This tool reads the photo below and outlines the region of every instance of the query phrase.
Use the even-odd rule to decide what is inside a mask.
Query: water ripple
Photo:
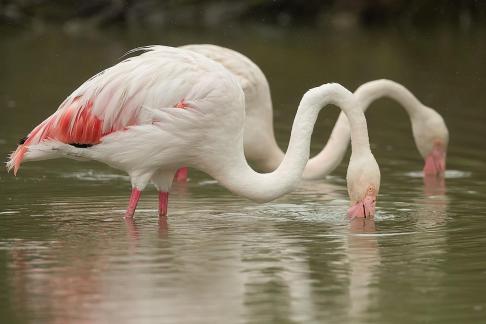
[[[472,173],[473,172],[468,171],[452,170],[446,170],[443,176],[447,179],[466,178],[471,177]],[[410,172],[404,173],[404,175],[412,178],[423,178],[423,171],[414,171]]]
[[[120,174],[110,173],[106,173],[98,171],[92,170],[85,170],[81,171],[65,173],[60,174],[61,177],[66,178],[72,178],[85,181],[103,181],[124,180],[129,180],[129,176]]]

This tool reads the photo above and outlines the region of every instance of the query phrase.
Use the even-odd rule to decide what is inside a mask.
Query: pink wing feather
[[[141,113],[142,107],[146,106],[152,108],[170,107],[187,108],[183,99],[196,81],[191,82],[191,74],[200,73],[222,67],[214,65],[203,56],[190,51],[161,46],[153,46],[136,49],[147,51],[140,55],[129,58],[97,74],[85,82],[68,97],[60,106],[57,111],[30,132],[25,141],[10,155],[10,159],[7,163],[8,170],[13,169],[16,174],[28,150],[29,146],[37,144],[43,141],[54,140],[65,143],[88,144],[94,145],[100,143],[103,137],[111,133],[124,130],[128,127],[151,122],[150,120],[142,120]],[[207,95],[206,83],[201,81],[198,86],[194,86],[193,97],[203,97]]]
[[[101,138],[113,132],[122,130],[129,126],[136,124],[136,116],[124,117],[128,122],[120,123],[115,120],[105,131],[103,128],[104,120],[102,115],[98,116],[93,113],[93,105],[94,101],[90,100],[82,105],[77,97],[72,103],[58,110],[43,122],[32,130],[23,144],[19,146],[15,152],[13,152],[10,158],[14,169],[14,174],[16,174],[23,159],[29,145],[37,144],[45,140],[56,140],[65,143],[73,143],[94,145],[100,143]]]
[[[90,144],[92,145],[99,144],[102,138],[111,133],[125,129],[129,126],[137,125],[138,117],[146,95],[146,88],[153,84],[154,77],[149,74],[140,73],[141,69],[147,71],[149,66],[148,62],[130,58],[118,64],[99,73],[85,82],[66,99],[60,106],[57,111],[32,130],[28,135],[26,140],[11,154],[7,166],[9,170],[13,169],[16,174],[30,145],[34,145],[47,140],[55,140],[65,143]]]

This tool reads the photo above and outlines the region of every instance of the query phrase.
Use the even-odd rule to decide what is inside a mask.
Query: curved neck
[[[319,111],[329,104],[339,105],[350,121],[353,154],[358,154],[370,151],[366,121],[364,115],[361,110],[356,109],[353,94],[338,84],[327,84],[308,91],[303,97],[298,108],[292,129],[288,148],[283,160],[277,169],[271,173],[260,174],[251,169],[247,162],[241,145],[230,149],[232,154],[227,154],[223,162],[217,169],[207,170],[210,174],[231,191],[256,201],[263,202],[272,200],[292,190],[300,179],[309,156],[311,136]]]
[[[303,179],[317,179],[322,178],[329,174],[336,169],[344,158],[348,148],[350,135],[351,130],[346,115],[341,113],[323,149],[316,155],[309,160],[305,168],[303,175]]]
[[[341,113],[324,148],[314,157],[310,159],[305,169],[303,177],[307,179],[314,179],[321,178],[332,172],[341,162],[345,155],[349,143],[350,129],[346,116]],[[354,93],[357,104],[364,113],[372,102],[383,97],[388,97],[396,101],[403,106],[409,115],[411,120],[422,117],[425,110],[423,104],[407,89],[403,86],[390,80],[382,79],[365,83],[358,88]]]
[[[400,84],[387,79],[380,79],[362,84],[355,92],[356,98],[364,113],[371,103],[379,98],[386,97],[390,98],[398,102],[408,113],[411,119],[418,116],[423,109],[422,103],[406,88]]]

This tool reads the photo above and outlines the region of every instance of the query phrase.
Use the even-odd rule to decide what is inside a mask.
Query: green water
[[[420,171],[423,165],[412,139],[408,116],[395,102],[384,100],[376,102],[367,114],[373,151],[381,167],[382,182],[375,221],[361,226],[351,225],[345,216],[348,202],[345,184],[345,163],[326,181],[302,182],[297,191],[270,203],[259,205],[233,195],[204,174],[191,170],[189,184],[175,186],[171,195],[168,222],[157,220],[157,195],[153,189],[144,191],[134,224],[122,220],[130,189],[126,176],[103,165],[62,160],[25,164],[17,177],[0,170],[0,323],[475,323],[486,322],[486,174],[485,162],[486,86],[486,30],[467,33],[444,31],[399,33],[391,31],[318,33],[310,30],[284,32],[261,28],[210,33],[187,31],[115,30],[71,36],[54,29],[26,32],[1,31],[0,36],[0,156],[5,158],[19,139],[52,112],[67,95],[91,75],[112,64],[129,48],[150,44],[215,43],[241,51],[256,61],[270,81],[275,107],[275,126],[279,144],[285,149],[296,106],[306,89],[329,81],[338,82],[353,90],[363,82],[384,77],[403,83],[426,104],[438,110],[447,122],[451,137],[445,183],[424,184]],[[333,107],[321,114],[312,144],[313,153],[320,149],[339,111]]]

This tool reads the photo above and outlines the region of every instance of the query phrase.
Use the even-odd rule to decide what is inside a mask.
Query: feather
[[[191,83],[187,81],[187,76],[193,74],[197,71],[214,69],[214,64],[209,67],[204,64],[192,64],[197,61],[206,62],[202,56],[190,51],[161,46],[149,46],[132,50],[128,54],[138,51],[145,51],[141,55],[128,58],[121,62],[97,74],[86,81],[61,103],[57,111],[30,132],[26,139],[10,156],[7,167],[16,173],[29,147],[45,141],[55,140],[64,143],[75,143],[81,145],[95,145],[100,143],[103,137],[114,132],[124,131],[128,127],[152,122],[146,119],[140,121],[140,111],[144,105],[158,109],[165,107],[173,107],[184,98],[190,98],[191,94],[196,97],[204,96],[208,92],[200,91],[191,91],[191,88],[204,89],[201,85]]]

